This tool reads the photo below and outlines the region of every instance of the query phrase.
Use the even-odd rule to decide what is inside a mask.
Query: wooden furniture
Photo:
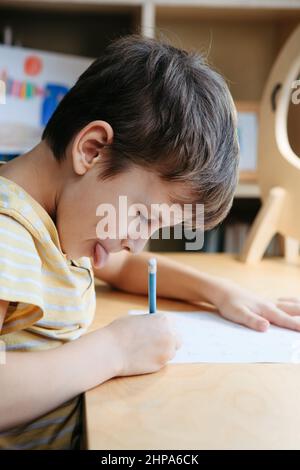
[[[256,107],[260,100],[268,75],[280,49],[289,35],[300,21],[300,0],[221,0],[38,0],[0,0],[0,32],[6,25],[12,25],[15,41],[23,46],[94,57],[100,53],[111,39],[130,32],[140,32],[145,35],[166,38],[179,47],[203,51],[208,56],[208,60],[227,78],[235,101],[241,106],[245,104]],[[237,197],[258,197],[259,193],[257,185],[253,180],[254,175],[247,172],[241,172],[239,185],[237,189]]]
[[[300,24],[280,52],[270,75],[262,99],[260,111],[260,125],[258,167],[259,183],[263,201],[263,205],[251,229],[242,254],[241,259],[247,263],[256,262],[261,259],[270,241],[276,233],[280,233],[284,238],[284,256],[290,260],[298,260],[300,236],[300,220],[297,216],[300,202],[300,152],[297,156],[289,143],[288,128],[288,113],[292,100],[296,101],[295,95],[296,81],[300,73]],[[299,111],[298,128],[298,137],[300,126],[300,113]]]
[[[281,47],[300,22],[300,0],[220,0],[31,0],[0,0],[0,36],[4,26],[12,26],[13,38],[17,44],[28,47],[94,57],[100,54],[108,43],[113,39],[127,33],[140,32],[145,35],[165,38],[176,46],[203,52],[213,66],[226,77],[237,107],[242,110],[256,109],[260,102],[265,84]],[[259,206],[260,190],[256,178],[256,173],[241,171],[234,202],[239,211],[248,214],[248,220],[226,221],[223,225],[233,225],[240,222],[248,226],[252,221],[253,215],[252,206]],[[289,136],[292,149],[298,147],[293,138],[299,134],[297,123],[299,119],[293,119],[293,113],[289,113],[288,127],[291,131]],[[180,249],[175,244],[168,244],[168,249]],[[293,253],[294,247],[289,242],[289,253]],[[161,244],[158,249],[163,250],[165,246]]]
[[[296,449],[300,449],[300,372],[299,365],[263,364],[180,364],[167,366],[157,373],[141,376],[113,379],[90,391],[85,394],[86,435],[88,449]],[[172,255],[174,259],[196,267],[209,273],[227,277],[252,290],[273,299],[281,295],[296,295],[299,291],[299,265],[289,265],[282,259],[265,259],[257,265],[246,265],[229,255],[211,255],[187,253]],[[142,296],[136,296],[111,290],[108,286],[98,284],[97,289],[97,313],[91,329],[100,328],[121,315],[126,315],[129,309],[146,309],[147,299]],[[158,308],[164,310],[194,310],[192,306],[174,301],[158,299]]]

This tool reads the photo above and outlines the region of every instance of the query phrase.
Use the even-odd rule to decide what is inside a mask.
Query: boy
[[[149,207],[158,203],[203,203],[205,211],[205,227],[210,228],[219,223],[229,211],[237,181],[238,155],[235,110],[227,87],[221,76],[206,65],[202,58],[158,41],[134,35],[113,42],[101,57],[88,68],[61,102],[44,130],[42,141],[29,152],[2,167],[0,173],[0,317],[1,339],[6,345],[6,364],[1,366],[0,443],[2,448],[19,449],[73,449],[79,447],[81,431],[81,398],[83,392],[113,377],[155,372],[165,365],[180,346],[180,338],[171,321],[163,314],[121,318],[97,331],[83,335],[92,321],[95,307],[94,275],[122,290],[142,294],[147,292],[147,254],[139,254],[147,240],[124,231],[114,238],[101,238],[97,231],[97,206],[108,203],[117,209],[119,196],[124,195],[136,212],[140,224],[149,227],[150,223],[138,210],[139,204]],[[275,303],[254,296],[225,279],[218,279],[163,258],[159,260],[158,295],[192,302],[201,300],[213,304],[224,317],[260,331],[266,330],[270,322],[300,331],[300,307],[295,298]]]

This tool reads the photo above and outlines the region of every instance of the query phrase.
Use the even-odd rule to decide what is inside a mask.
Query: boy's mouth
[[[96,242],[94,247],[93,256],[93,261],[94,267],[99,269],[103,267],[106,263],[109,256],[109,254],[106,250],[100,243],[101,242]]]

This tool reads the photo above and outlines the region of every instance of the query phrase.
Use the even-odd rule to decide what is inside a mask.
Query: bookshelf
[[[100,54],[110,40],[123,34],[139,32],[151,37],[157,36],[169,39],[175,46],[199,50],[208,56],[208,61],[226,77],[238,110],[242,112],[253,112],[257,114],[259,122],[259,106],[264,86],[278,52],[289,35],[300,21],[300,0],[122,0],[38,0],[0,0],[0,32],[8,23],[13,28],[15,43],[29,47],[94,57]],[[256,183],[255,171],[241,171],[234,204],[251,213],[259,208],[259,189]],[[293,148],[300,149],[298,126],[294,123],[299,122],[299,111],[292,108],[289,117],[289,133]],[[252,219],[249,214],[249,223]]]

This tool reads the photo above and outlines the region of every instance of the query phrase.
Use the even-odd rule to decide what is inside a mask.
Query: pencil
[[[156,258],[151,258],[148,262],[148,294],[149,312],[150,314],[155,313],[156,313],[156,281],[157,263]]]

